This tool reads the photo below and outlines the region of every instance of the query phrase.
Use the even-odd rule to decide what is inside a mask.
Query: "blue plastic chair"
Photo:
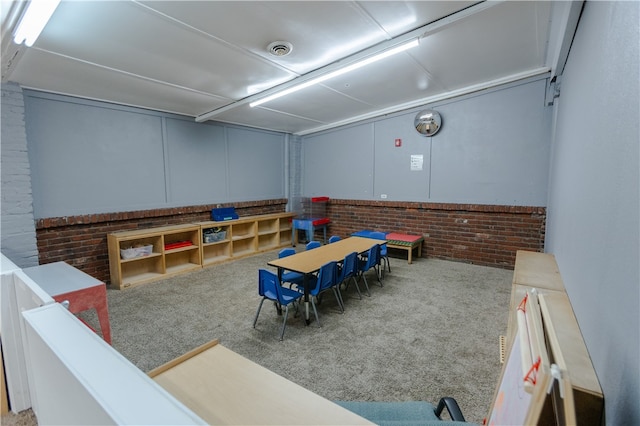
[[[321,243],[318,241],[311,241],[306,244],[306,250],[309,250],[321,247]]]
[[[289,283],[290,289],[293,284],[299,286],[303,286],[303,274],[297,272],[284,270],[281,275],[281,283]],[[283,249],[278,252],[278,257],[281,258],[296,254],[296,249],[289,247]]]
[[[367,293],[370,297],[370,291],[366,277],[366,272],[373,268],[375,272],[377,280],[381,287],[384,286],[380,280],[380,274],[379,270],[380,260],[380,245],[376,244],[370,248],[366,255],[366,259],[359,259],[359,276],[363,278],[367,291]]]
[[[387,244],[381,245],[380,257],[381,261],[385,263],[389,273],[391,273],[390,264],[387,252]],[[382,232],[371,232],[369,236],[370,238],[382,240],[386,240],[386,234]],[[382,272],[383,272],[382,276],[384,279],[384,271],[385,269],[383,265]]]
[[[341,240],[341,237],[336,235],[334,235],[330,237],[328,241],[329,243],[333,243]]]
[[[358,259],[357,252],[353,252],[345,256],[341,268],[339,268],[338,279],[338,290],[341,284],[345,283],[345,291],[347,290],[351,279],[355,283],[356,289],[361,301],[362,299],[362,294],[361,294],[357,280],[358,270]]]
[[[283,340],[288,314],[289,304],[293,303],[297,313],[298,309],[296,303],[304,294],[281,286],[277,275],[264,269],[259,269],[259,284],[258,288],[260,297],[262,296],[253,324],[253,328],[255,328],[264,300],[271,300],[275,302],[279,309],[284,306],[285,308],[285,313],[280,333],[279,340]]]
[[[310,296],[315,317],[319,327],[321,327],[317,311],[315,300],[319,300],[320,294],[327,290],[332,289],[342,312],[344,312],[341,296],[337,290],[337,262],[332,261],[325,264],[321,267],[317,276],[312,279],[310,284],[312,287],[309,293]]]

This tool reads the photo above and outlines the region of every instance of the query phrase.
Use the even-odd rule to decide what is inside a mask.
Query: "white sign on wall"
[[[411,155],[411,165],[410,167],[411,171],[422,171],[423,169],[423,155],[421,154],[419,155]]]

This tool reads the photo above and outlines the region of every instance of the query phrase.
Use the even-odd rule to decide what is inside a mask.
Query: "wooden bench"
[[[388,248],[406,250],[408,253],[408,263],[411,264],[412,262],[412,257],[413,249],[417,247],[417,253],[418,257],[421,257],[422,244],[424,240],[423,236],[395,233],[389,233],[386,235],[387,245]]]

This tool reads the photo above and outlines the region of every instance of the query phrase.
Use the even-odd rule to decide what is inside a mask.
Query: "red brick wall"
[[[514,268],[516,250],[544,251],[546,207],[533,207],[407,202],[394,202],[347,200],[331,199],[327,207],[328,215],[331,220],[327,234],[345,237],[358,230],[369,229],[379,231],[423,235],[422,257],[432,257],[497,267]]]
[[[83,215],[40,219],[36,223],[36,233],[40,264],[64,261],[92,276],[106,283],[110,283],[109,262],[106,234],[124,230],[140,229],[210,220],[211,210],[218,205],[202,205],[185,207],[126,212]],[[271,200],[223,204],[222,207],[234,206],[240,216],[247,216],[280,212],[285,211],[287,199]]]
[[[327,210],[331,223],[327,234],[345,237],[358,230],[367,229],[421,235],[425,238],[421,256],[474,263],[483,265],[512,268],[515,260],[515,252],[520,249],[542,251],[544,244],[546,209],[542,207],[530,207],[370,201],[333,199],[328,203]],[[215,205],[185,207],[40,219],[35,223],[40,264],[65,261],[101,281],[110,283],[108,254],[106,235],[112,232],[210,220],[210,211]],[[274,213],[285,211],[287,199],[278,199],[252,202],[233,203],[240,216]],[[223,207],[232,206],[224,203]]]

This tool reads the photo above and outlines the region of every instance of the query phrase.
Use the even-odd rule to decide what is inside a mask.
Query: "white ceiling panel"
[[[310,128],[316,128],[325,125],[324,123],[295,115],[260,107],[254,108],[250,108],[248,104],[245,104],[232,111],[222,112],[216,119],[223,122],[282,132],[295,134]]]
[[[160,82],[156,82],[121,73],[115,73],[110,70],[98,68],[71,60],[67,58],[36,50],[31,50],[24,55],[16,71],[22,75],[22,83],[23,87],[38,89],[56,93],[79,96],[90,99],[106,101],[156,110],[194,116],[208,110],[212,105],[223,106],[228,102],[214,96],[187,90]],[[42,75],[41,70],[47,70],[46,75]]]
[[[43,40],[37,47],[102,66],[142,76],[150,79],[163,81],[231,99],[239,99],[259,91],[259,84],[267,80],[270,85],[278,84],[294,77],[292,73],[282,70],[217,40],[206,34],[172,20],[136,3],[124,1],[102,2],[81,1],[77,2],[62,2],[52,22],[60,22],[58,26],[48,25]],[[58,28],[64,23],[76,22],[71,28]],[[113,24],[118,24],[118,31],[114,31]],[[46,38],[49,32],[53,33],[52,38]]]
[[[423,98],[438,91],[438,86],[424,68],[415,59],[412,51],[381,60],[371,68],[363,68],[328,81],[324,85],[342,93],[346,96],[359,100],[373,107],[382,107],[387,106],[391,103],[406,102],[417,97]]]
[[[474,4],[479,2],[475,1],[406,1],[365,1],[359,3],[367,12],[390,36],[394,37],[404,33],[427,23],[433,22]]]
[[[359,8],[352,2],[337,1],[325,2],[306,1],[260,2],[209,2],[205,1],[187,2],[189,6],[185,7],[182,2],[159,2],[145,2],[155,9],[166,13],[222,40],[231,41],[235,47],[264,58],[298,74],[303,74],[361,50],[388,38],[382,29]],[[285,57],[278,58],[268,54],[267,45],[274,41],[289,41],[293,46],[291,54]],[[190,7],[198,9],[200,13],[194,14]]]
[[[544,66],[545,44],[541,43],[539,30],[542,26],[537,18],[539,9],[546,10],[550,8],[549,3],[523,2],[506,2],[481,12],[422,39],[420,47],[424,54],[417,57],[423,66],[431,73],[436,76],[445,89],[452,90]],[[520,17],[521,12],[526,18]]]
[[[297,134],[302,134],[405,108],[410,104],[455,95],[489,82],[548,72],[551,64],[545,63],[551,25],[559,26],[552,3],[547,1],[253,1],[99,1],[62,1],[33,47],[19,46],[7,41],[28,1],[12,2],[12,13],[2,14],[2,81],[12,81],[30,88],[187,115],[198,121],[214,120]],[[326,73],[342,64],[356,61],[414,38],[421,38],[419,47],[252,109],[247,104],[277,90]],[[274,56],[266,50],[272,41],[291,42],[293,49],[288,56]]]
[[[273,110],[280,111],[287,114],[308,118],[325,124],[343,118],[345,113],[359,114],[370,109],[370,106],[359,100],[346,96],[340,92],[337,92],[322,85],[317,85],[270,102],[254,108],[267,108]]]

